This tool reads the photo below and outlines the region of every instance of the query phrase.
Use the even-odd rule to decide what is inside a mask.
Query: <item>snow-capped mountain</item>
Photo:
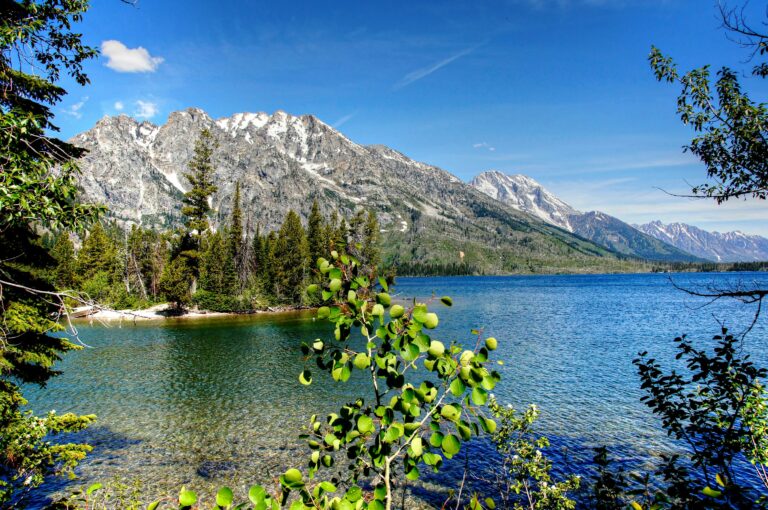
[[[642,225],[635,226],[641,231],[656,238],[702,258],[718,262],[733,262],[764,261],[768,260],[768,239],[755,235],[750,235],[737,231],[722,233],[705,231],[697,227],[682,223],[672,223],[664,225],[660,220]]]
[[[574,233],[597,244],[628,256],[660,261],[694,261],[700,259],[686,251],[641,232],[630,225],[616,218],[601,212],[595,211],[585,213],[577,210],[547,190],[535,180],[525,175],[507,175],[498,171],[488,171],[480,174],[470,181],[471,186],[517,210],[533,215],[549,223]]]
[[[522,174],[508,175],[501,172],[492,170],[481,173],[470,181],[471,185],[485,194],[518,210],[535,216],[551,224],[556,225],[569,231],[573,231],[570,221],[570,216],[582,214],[544,188],[535,180]]]
[[[192,108],[172,113],[164,125],[141,122],[124,115],[102,118],[93,128],[72,138],[71,142],[89,151],[80,162],[82,173],[80,184],[84,200],[108,205],[111,217],[121,223],[165,228],[179,224],[182,193],[189,188],[184,176],[201,130],[208,129],[218,145],[213,157],[217,192],[212,196],[216,224],[226,220],[231,212],[235,185],[239,181],[248,230],[253,231],[259,224],[262,231],[277,229],[290,208],[306,218],[315,199],[326,216],[334,210],[349,219],[360,208],[377,211],[382,230],[386,260],[391,263],[466,264],[487,272],[527,271],[535,263],[537,271],[560,271],[577,261],[585,269],[603,267],[616,258],[607,250],[484,195],[445,170],[413,160],[387,146],[361,146],[312,115],[294,116],[281,111],[273,113],[241,113],[216,120],[200,109]]]

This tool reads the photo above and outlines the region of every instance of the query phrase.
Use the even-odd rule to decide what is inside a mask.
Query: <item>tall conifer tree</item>
[[[245,253],[243,234],[241,202],[240,183],[237,182],[227,234],[227,256],[231,262],[227,263],[231,266],[232,273],[232,288],[227,292],[233,295],[237,294],[245,282],[245,272],[246,264],[244,259]]]
[[[307,267],[309,255],[309,248],[305,231],[298,214],[290,209],[280,229],[277,240],[276,254],[278,270],[276,281],[277,298],[293,303],[300,303],[304,292],[304,283],[307,272]]]
[[[325,256],[328,251],[324,233],[323,218],[319,210],[318,201],[314,199],[308,221],[308,228],[307,233],[310,261],[315,261],[320,257]]]

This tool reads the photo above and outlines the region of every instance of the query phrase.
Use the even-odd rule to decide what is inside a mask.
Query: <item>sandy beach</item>
[[[275,313],[282,313],[301,310],[305,308],[289,307],[272,307],[262,310],[257,310],[246,312],[220,312],[192,309],[185,310],[181,313],[173,309],[168,303],[153,306],[149,308],[140,310],[116,310],[104,308],[98,306],[77,308],[72,311],[70,318],[75,320],[120,321],[137,321],[171,319],[195,319],[250,314]]]

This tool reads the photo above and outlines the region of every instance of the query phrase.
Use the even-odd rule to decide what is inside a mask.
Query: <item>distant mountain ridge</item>
[[[525,212],[607,248],[625,255],[655,261],[683,261],[687,262],[700,261],[703,259],[664,241],[649,235],[614,217],[598,211],[580,212],[547,190],[535,180],[525,175],[508,175],[498,171],[488,171],[480,174],[470,181],[471,186],[519,211]]]
[[[646,224],[634,226],[639,230],[658,239],[703,258],[717,262],[735,262],[768,261],[768,239],[762,236],[750,235],[737,231],[723,233],[709,232],[694,226],[682,223],[671,223],[666,225],[659,221],[655,221]]]
[[[214,155],[215,182],[219,189],[212,198],[216,225],[229,217],[236,182],[240,183],[247,229],[252,232],[258,224],[263,231],[278,228],[289,208],[307,217],[313,200],[317,200],[324,215],[334,211],[350,218],[359,207],[376,211],[381,223],[385,261],[392,264],[464,264],[484,273],[601,271],[628,267],[613,252],[491,198],[442,169],[413,160],[392,149],[380,145],[360,146],[312,115],[293,116],[286,113],[242,113],[215,120],[201,109],[192,108],[171,113],[164,125],[142,122],[124,115],[102,118],[94,127],[70,140],[89,151],[80,162],[82,173],[80,184],[84,200],[108,205],[111,217],[121,223],[166,228],[180,224],[181,197],[188,186],[183,177],[201,129],[209,129],[219,146]]]

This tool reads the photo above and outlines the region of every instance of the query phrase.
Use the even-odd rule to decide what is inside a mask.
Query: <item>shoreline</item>
[[[313,307],[303,306],[281,306],[269,307],[265,309],[240,312],[219,312],[203,310],[185,310],[179,313],[166,303],[139,310],[124,309],[120,310],[115,310],[103,308],[97,306],[76,308],[68,315],[70,320],[83,321],[143,321],[176,319],[185,320],[255,315],[288,313],[314,309]]]

